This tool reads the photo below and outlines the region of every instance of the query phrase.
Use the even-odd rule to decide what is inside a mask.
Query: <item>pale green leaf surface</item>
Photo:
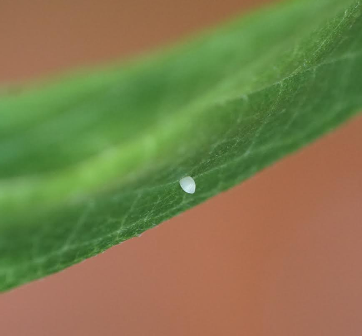
[[[362,22],[360,1],[330,0],[301,0],[282,3],[251,15],[171,49],[127,64],[65,77],[18,93],[4,92],[0,97],[0,290],[5,290],[60,270],[132,237],[241,182],[272,163],[329,131],[358,112],[362,107]],[[183,192],[177,181],[189,174],[197,183],[196,193],[192,195]]]

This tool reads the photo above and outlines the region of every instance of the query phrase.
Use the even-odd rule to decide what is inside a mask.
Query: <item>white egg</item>
[[[195,193],[196,188],[196,184],[193,178],[189,176],[185,177],[183,177],[179,182],[182,189],[187,193],[191,194]]]

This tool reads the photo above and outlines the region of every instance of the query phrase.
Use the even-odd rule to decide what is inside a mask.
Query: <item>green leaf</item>
[[[362,7],[360,1],[332,0],[301,0],[279,4],[207,33],[181,45],[122,66],[81,73],[44,83],[17,93],[3,92],[0,98],[0,290],[5,290],[63,269],[143,232],[172,217],[241,182],[272,163],[329,131],[358,112],[362,107]],[[185,194],[178,183],[183,176],[192,176],[196,182],[196,194]]]

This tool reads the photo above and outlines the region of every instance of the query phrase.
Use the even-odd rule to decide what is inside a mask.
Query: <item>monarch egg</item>
[[[196,188],[196,184],[193,178],[189,176],[185,177],[183,177],[179,182],[182,189],[187,193],[191,194],[195,193]]]

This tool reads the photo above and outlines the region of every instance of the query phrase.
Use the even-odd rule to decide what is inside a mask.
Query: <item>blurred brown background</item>
[[[0,295],[0,335],[219,335],[277,336],[319,335],[362,335],[362,148],[362,118],[358,118],[301,152],[275,165],[243,184],[134,239],[60,273]],[[112,0],[92,1],[0,0],[0,85],[9,81],[22,81],[74,67],[95,64],[135,55],[181,38],[203,27],[211,26],[241,12],[260,5],[262,1],[230,0],[217,1],[201,0]]]

